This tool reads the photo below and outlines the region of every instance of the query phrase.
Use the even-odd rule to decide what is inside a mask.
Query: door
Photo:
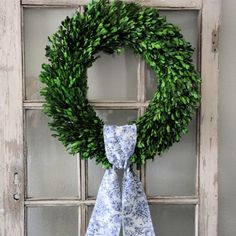
[[[1,158],[0,171],[0,223],[1,235],[56,236],[66,236],[84,235],[95,202],[96,196],[104,171],[100,166],[96,166],[93,160],[83,161],[77,156],[70,156],[58,141],[52,138],[47,124],[48,118],[41,112],[43,101],[39,94],[41,86],[38,80],[41,64],[45,61],[44,50],[47,40],[47,36],[55,32],[61,21],[75,11],[83,11],[85,1],[77,0],[32,0],[12,1],[2,0],[0,9],[1,49],[0,71],[1,75],[0,100]],[[138,173],[143,183],[148,199],[155,229],[159,236],[185,235],[190,236],[217,236],[217,230],[217,117],[218,41],[220,0],[206,1],[195,0],[191,1],[184,0],[168,1],[151,0],[141,3],[160,8],[160,14],[167,16],[167,19],[180,27],[185,37],[195,48],[193,60],[202,77],[202,96],[201,107],[189,126],[189,132],[162,157],[157,156],[153,162],[149,161]],[[127,47],[122,54],[113,56],[100,53],[101,56],[88,71],[89,99],[100,117],[108,124],[125,124],[130,120],[142,115],[154,93],[156,87],[154,74],[148,66]]]

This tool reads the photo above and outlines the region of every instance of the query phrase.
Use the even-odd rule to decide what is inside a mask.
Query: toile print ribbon
[[[141,182],[135,174],[133,170],[129,168],[129,158],[134,152],[137,136],[137,129],[135,124],[133,125],[116,126],[114,125],[104,125],[103,130],[106,155],[109,161],[114,167],[106,170],[99,189],[95,206],[87,230],[86,236],[119,236],[122,227],[123,236],[155,236],[155,235],[146,196],[143,189]],[[119,185],[119,181],[117,171],[119,169],[124,169],[124,174],[122,182],[122,191]]]

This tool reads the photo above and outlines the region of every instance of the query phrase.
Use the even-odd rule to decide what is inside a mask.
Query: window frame
[[[0,128],[2,135],[0,142],[0,147],[2,151],[2,158],[0,166],[0,235],[26,235],[26,213],[25,208],[33,206],[80,206],[79,218],[80,230],[79,235],[84,235],[86,231],[88,206],[95,204],[95,198],[87,198],[87,185],[88,181],[87,162],[78,158],[79,176],[79,199],[28,199],[24,195],[26,187],[26,164],[25,155],[27,151],[24,147],[24,110],[31,109],[41,109],[42,101],[32,101],[24,99],[24,51],[22,27],[23,27],[22,14],[24,7],[77,7],[80,11],[83,5],[87,4],[89,0],[31,0],[13,1],[3,0],[2,11],[4,17],[0,19],[0,27],[2,31],[1,39],[2,43],[1,54],[5,59],[0,61],[0,71],[1,83],[0,92],[1,96],[0,105]],[[219,59],[218,42],[220,19],[221,0],[191,0],[169,0],[165,1],[159,0],[152,0],[140,3],[166,10],[197,10],[199,14],[198,22],[199,26],[198,39],[199,48],[198,63],[202,81],[201,94],[202,98],[198,116],[198,140],[197,145],[198,155],[196,178],[196,196],[189,196],[153,197],[148,199],[150,204],[191,204],[196,206],[195,213],[195,235],[204,236],[217,236],[218,206],[218,182],[217,178],[218,168],[218,80],[219,74],[218,63]],[[112,108],[117,109],[132,109],[137,108],[139,117],[143,114],[148,104],[145,100],[145,64],[139,59],[138,76],[138,93],[137,102],[113,101],[106,102],[90,101],[95,108],[102,109]],[[140,178],[146,187],[145,166],[140,170]]]

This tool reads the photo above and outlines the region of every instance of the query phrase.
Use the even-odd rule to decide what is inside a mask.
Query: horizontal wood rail
[[[29,207],[32,206],[71,206],[90,205],[94,205],[96,200],[95,198],[88,198],[87,200],[73,199],[44,199],[32,198],[25,200],[25,205]],[[194,205],[198,204],[198,198],[195,196],[183,196],[169,197],[165,197],[159,196],[161,197],[148,197],[148,200],[149,204],[162,204],[177,205],[179,204]]]
[[[201,9],[202,5],[202,0],[174,0],[176,1],[170,0],[140,0],[138,1],[134,1],[147,6],[155,6],[161,8],[171,8],[190,9]],[[75,7],[88,4],[91,0],[22,0],[21,2],[23,6],[65,6],[72,7],[70,6],[75,6]],[[131,2],[133,0],[124,0],[127,2]]]
[[[128,101],[90,101],[90,105],[91,105],[97,109],[137,109],[141,107],[147,107],[149,103],[149,101],[145,102]],[[24,103],[24,108],[27,109],[42,109],[43,103],[42,101],[27,101],[25,102]]]

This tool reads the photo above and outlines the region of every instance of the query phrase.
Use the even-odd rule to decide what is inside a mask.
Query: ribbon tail
[[[119,236],[121,225],[121,208],[122,210],[121,201],[121,191],[119,185],[118,177],[116,172],[113,168],[105,171],[105,173],[100,186],[99,189],[95,206],[88,226],[86,236]]]
[[[142,184],[138,178],[132,170],[126,170],[124,175],[122,189],[122,200],[123,222],[123,236],[155,236],[155,234],[152,222],[149,208],[146,196],[142,186]]]

